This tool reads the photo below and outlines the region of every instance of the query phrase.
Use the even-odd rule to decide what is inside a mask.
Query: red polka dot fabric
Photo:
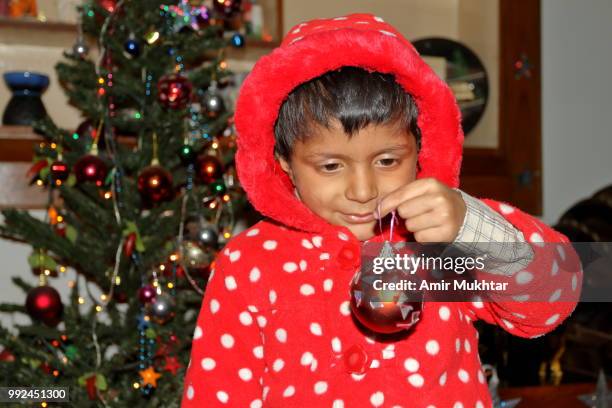
[[[233,239],[220,255],[206,291],[194,336],[191,361],[187,371],[182,407],[352,407],[459,408],[492,407],[478,353],[478,335],[472,323],[479,319],[496,324],[514,335],[531,338],[551,331],[574,310],[576,296],[565,302],[529,302],[524,299],[502,303],[476,301],[469,303],[425,303],[421,321],[410,335],[396,341],[383,341],[375,336],[362,333],[353,322],[349,307],[349,282],[360,262],[357,255],[353,263],[347,262],[347,253],[359,254],[359,242],[345,233],[316,235],[289,229],[267,221],[262,221]],[[510,278],[493,276],[489,278],[509,282],[511,287],[523,296],[542,291],[544,286],[552,295],[559,289],[576,295],[583,275],[565,273],[576,268],[576,254],[559,245],[563,252],[541,248],[541,242],[568,242],[564,236],[510,205],[489,200],[482,200],[521,230],[534,249],[534,260],[527,271],[532,277],[517,274]],[[383,240],[382,234],[372,241]],[[394,240],[407,238],[395,235]]]
[[[360,13],[350,14],[350,15],[331,18],[323,18],[301,23],[292,28],[284,38],[281,46],[293,44],[311,35],[328,31],[347,30],[355,30],[372,32],[400,39],[404,41],[408,46],[413,47],[410,43],[404,40],[403,36],[392,26],[385,22],[382,18],[370,14]]]

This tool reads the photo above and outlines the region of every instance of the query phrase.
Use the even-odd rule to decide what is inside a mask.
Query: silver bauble
[[[212,87],[203,94],[201,101],[204,113],[210,118],[215,118],[225,111],[225,106],[224,101],[222,97],[217,91],[215,87]]]
[[[188,269],[188,272],[198,274],[206,271],[207,268],[214,259],[215,251],[209,247],[198,243],[197,241],[184,240],[181,245],[181,258],[184,267]]]
[[[84,58],[88,55],[89,51],[89,48],[84,41],[80,40],[74,44],[73,49],[73,53],[74,55],[79,57],[80,58]]]
[[[163,324],[167,322],[174,317],[174,311],[175,303],[174,299],[170,296],[166,294],[162,294],[155,297],[152,303],[150,303],[149,309],[149,313],[157,323]]]
[[[196,216],[189,217],[185,220],[184,229],[184,240],[193,241],[205,246],[216,248],[218,241],[218,231],[215,225],[207,221],[204,217],[196,215]]]

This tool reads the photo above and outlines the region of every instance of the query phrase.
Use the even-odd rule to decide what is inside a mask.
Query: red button
[[[346,369],[350,373],[360,374],[364,374],[368,368],[368,356],[366,352],[361,345],[354,345],[347,349],[344,353],[344,361]]]
[[[357,251],[353,247],[349,245],[343,246],[338,255],[339,261],[344,267],[349,267],[355,265],[358,255]]]

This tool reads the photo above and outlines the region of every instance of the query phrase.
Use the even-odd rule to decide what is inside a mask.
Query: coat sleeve
[[[230,251],[227,247],[217,258],[206,289],[194,334],[190,361],[186,374],[182,402],[182,408],[197,407],[262,407],[262,389],[261,380],[264,370],[263,350],[260,332],[256,319],[258,310],[250,300],[247,279],[238,272],[243,269],[239,250]]]
[[[507,289],[500,292],[486,292],[483,297],[477,296],[472,301],[465,303],[468,315],[475,319],[481,319],[489,323],[496,324],[513,335],[528,338],[539,337],[551,331],[565,320],[574,310],[580,297],[580,290],[582,282],[582,270],[579,258],[569,241],[566,237],[535,218],[510,205],[487,199],[480,201],[502,216],[523,235],[524,240],[515,245],[529,245],[533,252],[530,262],[509,274],[490,273],[485,270],[475,272],[475,278],[505,284]]]

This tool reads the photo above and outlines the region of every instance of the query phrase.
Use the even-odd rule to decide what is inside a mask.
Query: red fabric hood
[[[238,177],[250,201],[260,213],[287,226],[313,233],[333,232],[343,228],[332,225],[314,213],[294,196],[292,182],[274,158],[274,125],[281,105],[291,91],[302,83],[343,66],[352,66],[395,75],[397,81],[414,97],[419,109],[418,124],[422,133],[421,151],[418,159],[422,168],[416,178],[433,177],[451,187],[458,187],[462,152],[463,137],[460,114],[454,95],[449,88],[420,57],[412,45],[394,28],[378,17],[368,14],[353,14],[330,19],[316,19],[293,27],[280,46],[264,57],[260,58],[242,85],[237,101],[235,123],[238,136],[236,162]]]

